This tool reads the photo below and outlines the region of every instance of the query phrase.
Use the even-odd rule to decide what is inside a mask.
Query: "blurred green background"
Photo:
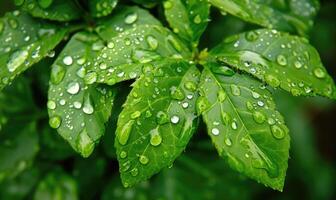
[[[0,106],[10,105],[10,116],[6,119],[0,119],[9,121],[0,132],[0,169],[5,162],[13,162],[13,158],[4,154],[19,153],[23,155],[25,162],[16,163],[17,168],[10,170],[10,178],[3,179],[0,172],[0,200],[15,199],[77,199],[102,199],[106,200],[117,199],[257,199],[336,199],[336,123],[336,102],[322,98],[295,98],[279,90],[275,91],[276,101],[281,112],[284,116],[291,132],[291,144],[289,164],[284,191],[280,192],[274,191],[244,177],[229,169],[224,161],[219,159],[205,132],[202,128],[193,138],[186,151],[175,163],[171,168],[164,170],[149,181],[140,184],[134,188],[124,189],[120,183],[117,164],[113,148],[114,128],[118,112],[128,90],[127,84],[123,85],[125,89],[115,106],[115,111],[103,141],[92,156],[88,159],[84,159],[75,154],[69,147],[55,132],[49,128],[46,110],[46,93],[48,88],[49,70],[52,60],[50,59],[39,63],[5,91],[5,95],[0,94]],[[321,9],[316,21],[315,26],[310,35],[310,41],[318,50],[327,69],[334,79],[336,78],[336,0],[323,0],[321,4]],[[214,9],[209,26],[203,37],[201,46],[210,48],[214,46],[226,36],[255,28],[231,16],[224,16]],[[0,0],[0,11],[1,17],[5,12],[14,9],[9,0]],[[26,125],[30,118],[36,118],[36,123]],[[21,140],[13,138],[16,134],[20,136]]]

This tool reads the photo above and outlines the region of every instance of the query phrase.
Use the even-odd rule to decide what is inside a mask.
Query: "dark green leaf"
[[[22,123],[22,121],[11,120],[3,129],[0,135],[0,182],[6,178],[11,178],[16,176],[23,171],[29,167],[32,163],[35,156],[39,149],[38,142],[38,137],[36,131],[36,127],[35,123]]]
[[[300,0],[290,1],[279,3],[276,5],[275,1],[269,0],[244,0],[246,1],[238,0],[210,0],[210,3],[219,8],[223,12],[227,12],[244,20],[249,22],[263,26],[269,28],[273,28],[281,30],[290,31],[295,31],[304,36],[309,31],[313,24],[312,18],[316,15],[319,6],[316,0]]]
[[[23,72],[28,68],[42,59],[47,56],[64,37],[67,32],[67,30],[54,25],[48,24],[37,20],[24,13],[20,13],[19,11],[15,11],[12,13],[7,13],[5,17],[0,19],[0,43],[2,44],[0,48],[0,90],[9,84],[18,75]]]
[[[266,185],[278,190],[282,190],[286,174],[289,146],[289,139],[288,130],[284,123],[282,116],[277,112],[270,92],[261,83],[246,75],[222,73],[215,71],[215,73],[206,68],[202,74],[200,88],[201,97],[197,101],[197,106],[199,113],[202,113],[203,119],[207,126],[208,133],[221,156],[226,159],[229,165],[234,169]],[[216,64],[208,64],[208,67],[217,68],[222,67]]]
[[[165,15],[168,21],[174,32],[187,42],[194,48],[197,48],[198,42],[208,23],[209,11],[210,5],[207,0],[169,0],[164,2]]]
[[[217,58],[217,60],[244,71],[264,81],[273,87],[279,87],[290,92],[295,96],[300,95],[311,96],[320,95],[332,98],[336,98],[336,89],[333,80],[328,74],[321,61],[318,53],[315,48],[310,45],[304,38],[302,38],[273,30],[263,29],[232,36],[228,38],[211,52],[211,55]]]
[[[179,59],[187,57],[190,57],[190,53],[187,47],[179,40],[167,29],[160,26],[148,25],[140,25],[120,33],[117,37],[111,38],[106,47],[104,47],[94,63],[93,73],[97,74],[97,82],[112,85],[122,81],[136,78],[144,71],[150,71],[153,67],[152,63],[154,62],[158,63],[163,61],[161,60],[168,57]]]
[[[59,21],[68,21],[78,19],[81,17],[82,12],[80,9],[73,0],[23,0],[19,1],[15,1],[16,5],[21,7],[21,9],[27,12],[33,16],[35,17],[52,20]]]
[[[89,5],[91,13],[94,17],[101,17],[106,16],[112,13],[113,9],[116,7],[118,0],[88,0]]]
[[[78,200],[77,184],[75,180],[73,178],[66,174],[62,172],[50,172],[39,184],[35,192],[33,200],[44,200],[48,199],[53,200],[59,199],[66,200]]]
[[[116,133],[116,140],[115,145],[120,167],[121,176],[124,186],[131,186],[150,177],[154,174],[159,172],[162,168],[167,167],[178,157],[185,148],[194,132],[196,126],[195,99],[197,99],[197,93],[196,93],[199,75],[198,69],[193,65],[191,65],[186,62],[172,60],[166,62],[145,74],[133,84],[133,88],[124,106],[119,118]]]
[[[89,75],[92,65],[92,61],[101,50],[103,44],[101,40],[95,35],[83,32],[84,33],[77,33],[70,41],[61,53],[53,65],[52,68],[49,93],[48,109],[50,118],[49,123],[52,128],[57,128],[58,133],[70,143],[72,147],[84,157],[88,157],[94,149],[94,147],[104,133],[105,128],[104,124],[110,116],[115,94],[113,89],[108,87],[93,85],[93,80],[97,77]]]

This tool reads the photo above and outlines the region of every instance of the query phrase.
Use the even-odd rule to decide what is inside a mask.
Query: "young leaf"
[[[198,96],[196,91],[199,77],[199,72],[195,65],[182,61],[170,60],[157,67],[153,71],[149,71],[136,81],[120,115],[117,126],[115,143],[121,174],[121,178],[125,187],[134,185],[134,184],[147,179],[164,168],[172,164],[185,148],[194,132],[196,125],[196,117],[195,100]]]
[[[103,45],[96,35],[83,32],[75,35],[70,41],[61,53],[53,65],[51,74],[48,101],[48,108],[50,119],[49,123],[51,127],[57,129],[58,133],[70,143],[72,147],[84,157],[88,157],[92,152],[96,143],[104,133],[104,124],[110,116],[114,98],[114,90],[108,87],[92,85],[97,76],[87,73],[91,68],[93,58],[97,56]]]
[[[190,57],[190,53],[187,47],[168,30],[160,26],[148,25],[140,25],[120,33],[117,37],[111,38],[106,47],[104,47],[99,56],[95,59],[93,73],[97,74],[97,82],[112,85],[122,81],[136,78],[144,71],[150,70],[153,68],[152,63],[161,62],[162,59],[168,57],[179,59],[185,57]]]
[[[245,75],[235,74],[235,72],[226,67],[215,63],[206,65],[209,66],[203,71],[201,79],[200,88],[201,97],[197,101],[197,106],[198,112],[202,114],[204,122],[206,123],[208,132],[220,155],[227,160],[228,164],[234,169],[266,185],[278,190],[282,190],[284,182],[287,165],[289,146],[289,139],[288,130],[284,123],[282,116],[277,112],[270,92],[258,81]],[[212,71],[207,68],[211,67]]]
[[[209,0],[211,4],[217,7],[223,12],[227,12],[246,21],[263,26],[269,28],[273,28],[286,31],[295,31],[302,35],[306,35],[306,34],[313,25],[312,17],[316,14],[319,7],[315,0],[304,0],[288,1],[291,3],[282,3],[282,8],[278,8],[274,6],[274,1],[260,0],[240,1],[242,0]]]
[[[92,16],[97,17],[101,17],[106,16],[112,13],[113,9],[116,7],[118,0],[88,0],[89,5],[91,13]]]
[[[64,28],[42,22],[32,18],[28,14],[15,11],[12,13],[7,13],[5,17],[0,19],[0,43],[2,44],[0,48],[0,90],[12,82],[13,79],[28,68],[42,59],[47,56],[64,37],[67,32],[68,31]]]
[[[34,195],[34,200],[56,199],[73,200],[78,200],[78,193],[77,182],[70,176],[62,172],[56,171],[58,172],[52,172],[48,174],[47,175],[38,185]]]
[[[336,98],[336,92],[335,85],[332,78],[328,74],[321,61],[318,53],[315,48],[310,45],[304,38],[302,38],[273,30],[261,29],[229,37],[222,43],[212,50],[210,54],[220,61],[251,74],[256,77],[264,81],[273,87],[279,87],[290,92],[295,96],[300,95],[312,96],[319,95],[332,98]]]
[[[209,11],[210,5],[207,0],[168,0],[164,2],[165,15],[168,21],[174,32],[187,42],[192,43],[192,47],[197,48],[198,42],[208,23]]]
[[[21,123],[23,122],[11,119],[6,125],[2,131],[0,135],[0,182],[6,178],[12,178],[19,174],[31,165],[35,156],[37,153],[39,148],[38,143],[38,138],[36,130],[36,125],[34,122],[28,123]]]
[[[111,17],[104,18],[97,21],[97,26],[95,29],[96,32],[104,41],[109,42],[113,38],[123,32],[129,29],[134,28],[140,25],[146,25],[144,24],[153,25],[161,25],[161,23],[147,11],[136,6],[131,7],[121,6],[116,9]]]
[[[31,15],[35,17],[52,20],[57,21],[68,21],[78,19],[81,17],[82,12],[80,9],[73,0],[14,0],[15,4],[21,8],[23,10],[27,12]]]

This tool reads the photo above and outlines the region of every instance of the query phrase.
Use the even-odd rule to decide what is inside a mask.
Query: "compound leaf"
[[[267,0],[244,0],[246,1],[238,0],[210,0],[210,3],[219,8],[223,12],[229,13],[246,21],[263,26],[269,28],[273,28],[286,31],[295,31],[302,35],[306,35],[306,34],[311,28],[313,24],[313,18],[316,14],[319,8],[319,4],[314,0],[300,0],[277,3],[275,1]]]
[[[200,73],[196,67],[186,62],[180,61],[172,60],[167,62],[143,75],[134,83],[133,88],[124,105],[124,108],[120,115],[117,125],[115,145],[117,152],[121,175],[124,186],[131,186],[138,182],[145,180],[165,167],[171,165],[176,158],[184,150],[195,130],[197,121],[196,118],[195,99],[197,99],[197,86]]]
[[[140,25],[125,31],[110,40],[107,45],[101,52],[99,56],[95,59],[93,71],[92,73],[97,74],[97,82],[112,85],[122,81],[136,78],[144,71],[153,69],[152,63],[162,62],[161,60],[167,57],[179,59],[186,57],[190,57],[190,53],[187,47],[167,29],[161,26],[151,25]]]
[[[44,177],[40,182],[38,185],[34,195],[34,200],[56,199],[72,200],[76,200],[79,199],[78,196],[78,188],[76,180],[75,180],[70,176],[61,171],[57,171],[55,172],[51,172]]]
[[[207,0],[168,0],[164,2],[165,15],[167,20],[175,33],[179,35],[183,39],[189,43],[191,43],[194,48],[198,46],[198,42],[208,23],[209,11],[210,5]]]
[[[27,12],[31,15],[35,17],[51,20],[58,21],[67,21],[79,19],[81,17],[82,13],[78,6],[76,5],[75,1],[71,0],[14,0],[15,4],[15,5],[20,6],[21,9]]]
[[[67,33],[67,29],[50,24],[45,23],[32,18],[28,14],[15,11],[12,13],[7,13],[5,17],[0,19],[0,40],[1,44],[0,51],[0,91],[6,86],[11,83],[14,78],[23,72],[28,68],[48,55],[61,41]]]
[[[312,96],[319,95],[327,97],[336,98],[336,92],[335,85],[332,78],[328,74],[321,61],[318,53],[315,48],[310,45],[306,39],[273,30],[261,29],[260,30],[252,31],[229,37],[226,40],[211,51],[211,55],[215,57],[219,61],[251,74],[256,77],[264,81],[273,87],[279,87],[290,92],[295,96],[299,95]]]
[[[221,66],[215,63],[211,63],[203,72],[201,77],[200,90],[201,95],[197,101],[197,108],[207,126],[207,130],[212,140],[220,155],[227,160],[228,164],[234,169],[266,185],[278,190],[282,190],[286,173],[289,147],[289,139],[288,130],[281,115],[276,109],[270,93],[260,82],[246,75],[236,74],[231,69],[219,70]],[[213,71],[209,70],[210,66]]]
[[[117,4],[118,0],[88,0],[90,11],[92,16],[97,17],[101,17],[106,16],[112,13]]]
[[[94,76],[86,76],[91,67],[93,58],[97,56],[102,47],[102,42],[96,35],[83,32],[75,35],[70,41],[61,53],[53,65],[51,74],[48,100],[48,108],[50,119],[49,123],[51,127],[57,129],[58,133],[70,143],[72,147],[84,157],[88,157],[92,152],[96,143],[104,133],[105,124],[110,116],[114,98],[114,89],[108,87],[93,85]]]

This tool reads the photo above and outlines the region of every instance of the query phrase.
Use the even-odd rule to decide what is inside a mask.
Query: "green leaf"
[[[227,12],[248,22],[260,25],[264,27],[277,29],[287,31],[295,31],[302,35],[306,35],[307,32],[312,28],[313,22],[313,18],[316,14],[319,8],[319,6],[316,0],[303,0],[289,1],[280,3],[279,2],[280,6],[275,6],[275,1],[269,0],[252,0],[248,1],[234,0],[210,0],[210,3],[219,8],[223,12]]]
[[[179,35],[179,36],[190,44],[193,48],[197,48],[198,42],[208,23],[209,19],[208,20],[210,9],[209,11],[210,5],[207,0],[168,0],[164,2],[165,15],[168,22],[175,33]]]
[[[306,39],[273,30],[261,29],[260,30],[252,31],[232,36],[228,38],[209,53],[220,61],[238,69],[247,72],[274,87],[279,87],[290,92],[295,96],[300,95],[311,96],[319,95],[332,98],[336,98],[336,92],[335,85],[332,78],[328,74],[321,61],[318,53],[315,48],[310,45]]]
[[[82,14],[82,12],[80,9],[73,0],[22,0],[16,1],[14,0],[16,5],[21,7],[20,8],[27,12],[31,15],[35,17],[51,20],[64,22],[65,21],[75,20],[80,18]]]
[[[7,178],[12,178],[16,176],[26,169],[32,164],[33,160],[39,149],[38,142],[38,137],[36,131],[36,125],[34,122],[30,123],[24,123],[21,121],[11,119],[1,132],[0,137],[0,182]]]
[[[56,171],[58,172],[49,172],[44,179],[40,181],[34,195],[34,200],[58,199],[67,200],[77,200],[78,198],[78,192],[76,180],[75,180],[70,176],[62,172]]]
[[[169,57],[178,59],[190,57],[190,53],[187,47],[168,30],[160,26],[148,25],[140,25],[121,33],[116,37],[112,38],[105,48],[103,48],[99,56],[95,59],[93,71],[97,74],[97,83],[104,83],[109,85],[113,85],[119,82],[136,78],[144,71],[149,71],[153,69],[153,63],[160,63],[162,59]]]
[[[32,18],[25,13],[21,13],[17,10],[12,13],[7,13],[5,17],[0,19],[0,40],[1,44],[0,51],[0,90],[12,82],[15,77],[23,72],[31,66],[39,61],[48,55],[64,37],[67,32],[67,30],[58,26],[42,22]]]
[[[53,65],[51,74],[48,100],[48,109],[50,118],[49,123],[51,127],[57,129],[58,133],[69,142],[72,147],[84,157],[88,157],[92,152],[95,145],[103,134],[105,128],[104,124],[110,116],[115,94],[113,89],[109,87],[94,85],[92,80],[96,78],[95,76],[86,76],[91,69],[92,65],[92,61],[97,55],[103,46],[102,42],[96,35],[84,32],[75,34],[61,53]]]
[[[289,146],[289,139],[288,130],[284,123],[282,116],[277,112],[270,92],[258,81],[246,75],[236,74],[231,70],[231,73],[215,70],[222,67],[215,63],[207,65],[202,74],[200,86],[200,92],[201,96],[197,101],[197,108],[207,126],[207,130],[212,140],[220,155],[227,160],[228,164],[234,169],[268,186],[281,191],[283,187],[287,166]],[[208,67],[212,68],[214,72],[210,71]]]
[[[101,17],[106,16],[112,13],[117,4],[118,0],[88,0],[90,11],[92,16],[97,17]]]
[[[116,36],[125,31],[138,26],[147,24],[150,25],[162,25],[159,21],[147,11],[136,6],[131,7],[123,6],[119,6],[110,17],[104,18],[97,20],[97,25],[95,29],[96,33],[105,41],[107,42]]]
[[[138,182],[148,179],[154,174],[159,172],[162,168],[170,166],[173,162],[182,152],[185,148],[194,132],[197,120],[196,119],[195,101],[197,98],[197,86],[200,73],[196,67],[186,62],[180,61],[172,60],[166,62],[156,69],[145,74],[133,84],[133,88],[128,98],[120,115],[117,125],[115,147],[116,147],[122,180],[125,187],[131,186]]]

